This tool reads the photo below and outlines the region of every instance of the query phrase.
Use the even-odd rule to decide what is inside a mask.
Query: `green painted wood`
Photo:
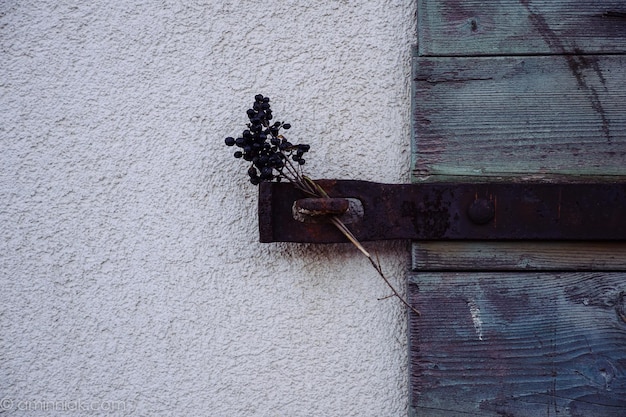
[[[568,56],[483,57],[479,58],[433,58],[415,57],[414,62],[414,180],[434,180],[458,176],[469,177],[515,178],[535,180],[557,176],[589,177],[626,176],[626,56],[573,55]]]
[[[487,1],[470,0],[418,0],[418,22],[419,54],[426,56],[455,56],[590,53],[624,53],[626,49],[626,6],[622,0],[494,0]]]
[[[626,271],[626,242],[478,242],[456,242],[425,241],[413,243],[413,271],[529,271],[533,270],[550,271]]]
[[[410,278],[408,299],[421,311],[421,317],[411,316],[409,327],[410,334],[411,388],[413,415],[428,417],[483,416],[533,417],[540,416],[585,417],[622,417],[626,415],[626,273],[416,273]]]
[[[418,0],[418,41],[414,61],[413,98],[413,182],[448,181],[466,182],[517,181],[548,182],[623,181],[626,177],[626,3],[622,0],[496,0],[492,1]],[[626,267],[626,243],[552,242],[415,242],[407,297],[423,315],[409,319],[411,417],[502,416],[626,417],[626,273]]]

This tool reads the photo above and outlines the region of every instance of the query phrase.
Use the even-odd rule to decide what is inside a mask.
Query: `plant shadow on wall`
[[[253,185],[258,185],[262,182],[281,181],[287,181],[309,198],[321,199],[330,202],[330,197],[320,185],[304,174],[303,167],[306,161],[304,156],[311,149],[309,144],[294,144],[288,140],[283,132],[289,130],[291,126],[289,123],[274,121],[269,98],[257,93],[252,107],[246,111],[249,121],[239,137],[227,137],[224,142],[227,146],[240,148],[234,152],[234,157],[248,163],[247,173],[250,181]],[[391,297],[397,297],[405,306],[418,315],[419,311],[410,305],[393,286],[382,270],[379,260],[374,258],[356,238],[342,220],[336,215],[330,215],[329,220],[367,259],[378,275],[392,291]]]

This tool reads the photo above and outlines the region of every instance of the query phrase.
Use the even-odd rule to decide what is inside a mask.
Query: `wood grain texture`
[[[453,58],[414,58],[414,180],[430,179],[434,176],[505,177],[546,177],[560,175],[591,177],[626,175],[626,56],[572,56]]]
[[[413,271],[420,271],[528,271],[532,270],[555,271],[626,271],[626,243],[622,242],[609,243],[605,242],[487,242],[456,242],[422,241],[413,243]]]
[[[414,415],[422,417],[445,416],[509,416],[624,417],[626,413],[626,273],[417,273],[410,278],[409,300],[423,315],[410,318],[411,401]]]
[[[619,0],[506,0],[480,1],[476,0],[419,0],[418,5],[418,20],[419,54],[425,56],[511,55],[526,54],[615,53],[624,53],[626,49],[626,4]]]

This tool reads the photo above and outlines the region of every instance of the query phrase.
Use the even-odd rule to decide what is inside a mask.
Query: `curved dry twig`
[[[412,311],[419,316],[421,313],[408,302],[394,287],[383,272],[379,261],[375,262],[370,254],[363,246],[342,221],[337,216],[331,217],[331,221],[340,232],[356,247],[366,256],[371,264],[378,274],[392,291],[394,293],[390,296],[395,296],[407,307]],[[305,176],[301,176],[302,182],[301,186],[299,188],[310,194],[314,195],[320,198],[330,198],[322,187],[311,179]]]

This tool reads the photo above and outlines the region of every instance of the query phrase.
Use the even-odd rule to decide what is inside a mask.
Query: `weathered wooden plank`
[[[411,400],[414,414],[421,417],[444,416],[565,416],[585,416],[622,417],[626,415],[626,273],[417,273],[410,278],[409,300],[422,313],[420,317],[412,316],[410,322]]]
[[[626,56],[593,56],[572,55],[566,56],[458,58],[414,58],[414,181],[439,175],[452,176],[509,177],[565,175],[578,176],[626,176]]]
[[[626,242],[620,242],[532,242],[456,242],[422,241],[413,243],[413,271],[529,271],[533,270],[554,271],[626,271]]]
[[[626,6],[623,0],[494,0],[489,1],[469,0],[418,0],[419,55],[440,56],[542,54],[593,53],[626,53]]]

